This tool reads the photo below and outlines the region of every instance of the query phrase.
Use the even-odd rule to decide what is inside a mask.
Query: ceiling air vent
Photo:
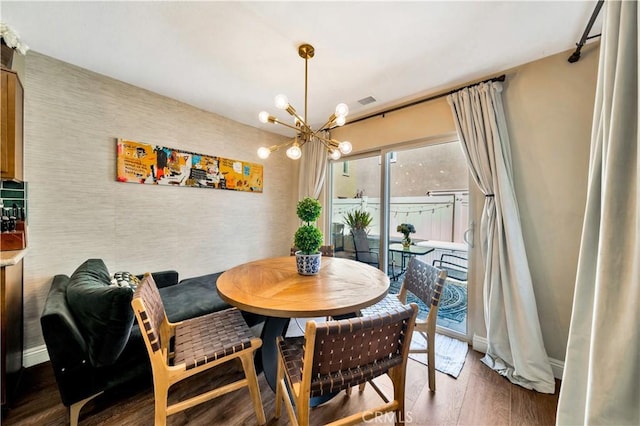
[[[376,102],[376,100],[373,96],[370,96],[363,98],[358,101],[361,105],[365,105]]]

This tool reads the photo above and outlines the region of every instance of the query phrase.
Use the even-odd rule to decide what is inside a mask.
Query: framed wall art
[[[191,152],[160,146],[122,139],[117,139],[117,181],[147,184],[182,186],[221,189],[263,193],[263,165]]]

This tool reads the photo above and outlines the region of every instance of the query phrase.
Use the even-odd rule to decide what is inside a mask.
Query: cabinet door
[[[3,406],[9,400],[15,388],[18,376],[22,367],[23,344],[23,265],[22,260],[18,264],[0,268],[0,305],[1,343],[1,397]]]
[[[0,81],[1,93],[0,154],[0,177],[4,179],[10,179],[23,180],[23,89],[19,79],[16,73],[2,68]]]

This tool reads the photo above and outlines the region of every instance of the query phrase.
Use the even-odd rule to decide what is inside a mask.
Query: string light
[[[391,207],[390,211],[396,218],[400,214],[405,214],[406,217],[410,214],[417,214],[428,213],[435,214],[437,210],[447,209],[451,207],[453,203],[447,203],[435,207],[431,207],[427,208],[423,207],[412,208],[410,207],[405,209],[401,208],[397,208]],[[352,206],[344,208],[334,208],[334,214],[342,214],[356,210],[360,209],[360,206]],[[368,210],[377,211],[381,209],[376,205],[368,205],[367,208]]]

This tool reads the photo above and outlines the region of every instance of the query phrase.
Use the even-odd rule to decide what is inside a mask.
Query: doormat
[[[435,338],[435,366],[436,370],[456,378],[458,377],[464,365],[468,349],[468,343],[436,333]],[[414,332],[411,344],[411,349],[422,349],[426,348],[427,344],[426,340],[418,332]],[[410,353],[409,357],[414,360],[427,366],[427,353]]]

